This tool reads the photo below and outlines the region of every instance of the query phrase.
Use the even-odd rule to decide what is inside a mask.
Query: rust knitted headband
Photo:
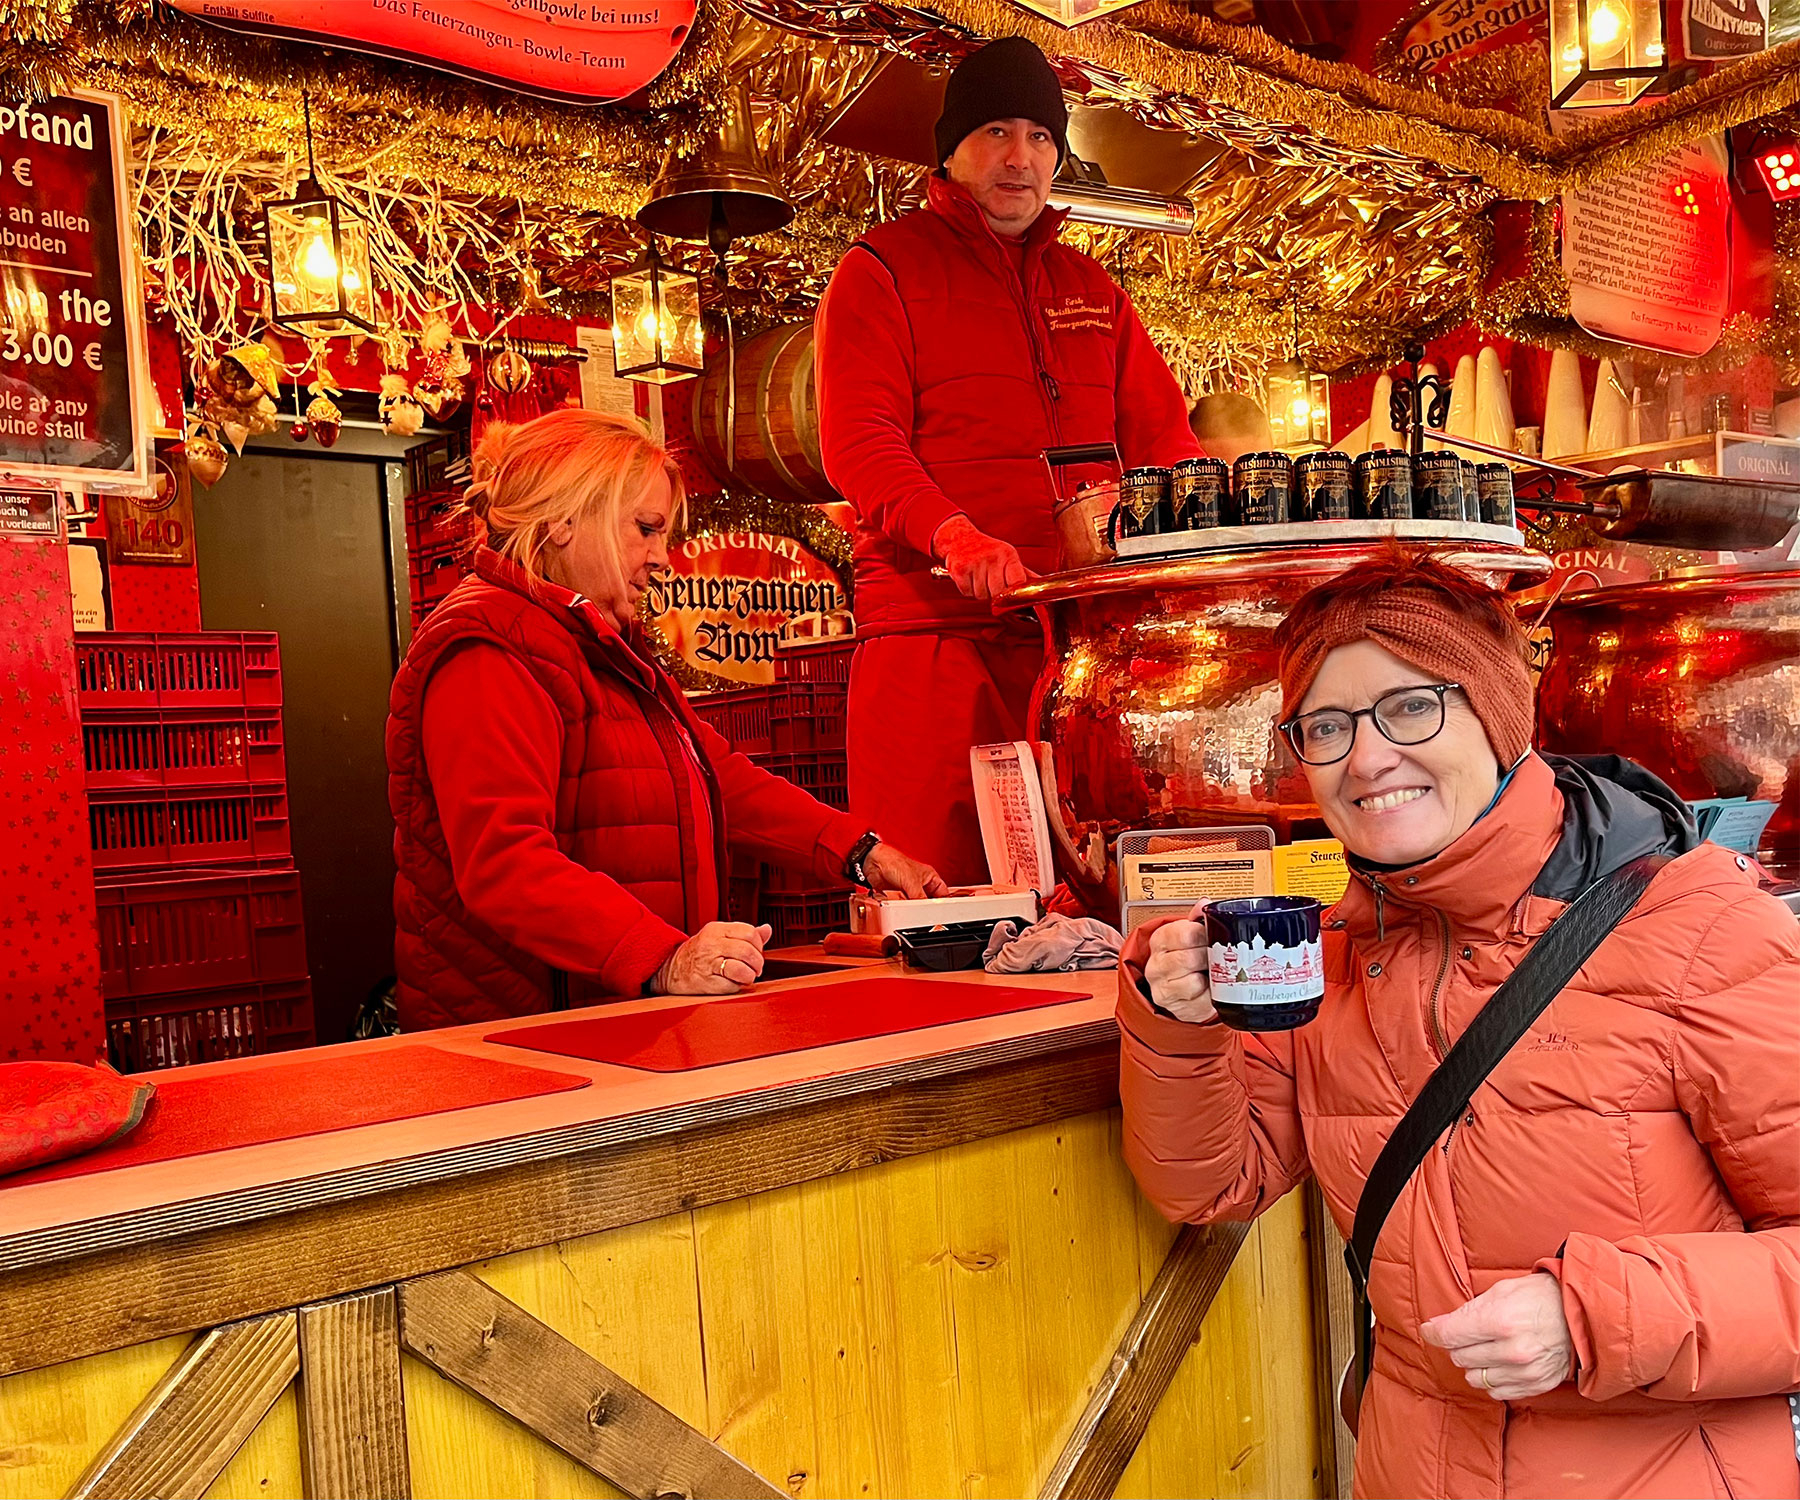
[[[1530,749],[1535,719],[1533,683],[1526,663],[1524,634],[1504,606],[1476,611],[1459,607],[1451,592],[1433,577],[1443,565],[1422,562],[1422,574],[1375,593],[1356,589],[1353,571],[1302,598],[1277,634],[1283,720],[1293,717],[1330,651],[1366,638],[1436,680],[1460,683],[1502,767],[1510,767]],[[1454,577],[1455,596],[1479,589],[1472,580]]]

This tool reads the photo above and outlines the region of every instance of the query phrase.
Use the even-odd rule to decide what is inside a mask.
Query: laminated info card
[[[1125,902],[1189,902],[1275,894],[1273,860],[1269,850],[1239,851],[1227,845],[1127,856],[1122,863],[1121,880]]]
[[[1314,897],[1327,907],[1337,902],[1347,888],[1349,877],[1343,846],[1337,840],[1326,839],[1294,843],[1274,849],[1274,893],[1281,895]]]

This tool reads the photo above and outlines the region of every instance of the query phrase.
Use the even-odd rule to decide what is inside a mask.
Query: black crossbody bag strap
[[[1430,1077],[1380,1153],[1362,1191],[1345,1257],[1356,1292],[1359,1347],[1354,1366],[1357,1394],[1367,1378],[1373,1355],[1373,1321],[1367,1299],[1367,1282],[1376,1240],[1396,1200],[1433,1145],[1465,1112],[1475,1092],[1633,907],[1669,856],[1643,856],[1587,887],[1544,933],[1487,1002]]]

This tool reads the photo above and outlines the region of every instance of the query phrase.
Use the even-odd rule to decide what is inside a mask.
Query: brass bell
[[[769,233],[787,226],[795,210],[764,163],[755,138],[747,86],[740,83],[726,91],[720,132],[696,156],[681,162],[670,156],[652,187],[650,197],[635,217],[651,233],[684,240],[707,242],[720,255],[732,240]]]

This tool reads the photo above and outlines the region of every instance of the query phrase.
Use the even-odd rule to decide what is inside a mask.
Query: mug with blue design
[[[1244,1031],[1274,1031],[1294,1029],[1315,1019],[1325,990],[1321,929],[1321,902],[1311,897],[1263,896],[1209,901],[1195,915],[1207,928],[1211,1001],[1225,1025]]]

